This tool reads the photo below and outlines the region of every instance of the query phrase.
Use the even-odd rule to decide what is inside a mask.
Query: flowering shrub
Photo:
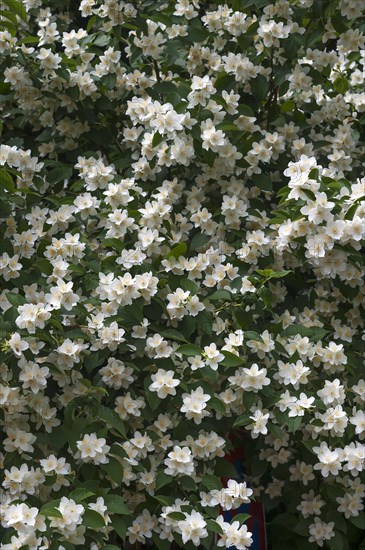
[[[268,540],[274,550],[316,549],[349,550],[360,547],[364,535],[365,381],[364,371],[365,287],[365,180],[361,175],[365,118],[364,67],[365,30],[361,0],[236,0],[229,2],[189,0],[82,1],[2,0],[0,29],[2,130],[1,161],[1,371],[0,400],[3,437],[1,445],[1,549],[112,550],[137,542],[162,550],[173,548],[249,548],[253,539],[241,514],[228,523],[221,514],[255,498],[263,501],[268,519]],[[246,481],[239,483],[224,455],[232,449],[231,432],[245,449]]]

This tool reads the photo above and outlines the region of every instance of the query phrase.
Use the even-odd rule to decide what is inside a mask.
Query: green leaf
[[[46,177],[47,181],[52,184],[55,184],[61,181],[67,180],[71,177],[73,172],[73,168],[70,166],[65,165],[61,165],[56,167],[49,171]]]
[[[358,516],[349,518],[349,521],[358,528],[362,530],[364,530],[365,526],[365,512],[363,511],[361,511]]]
[[[102,245],[108,248],[111,248],[119,253],[123,250],[124,246],[124,242],[120,239],[114,238],[106,238],[101,241]]]
[[[309,441],[311,440],[306,441],[302,440],[301,442],[307,449],[309,451],[313,454],[315,454],[313,450],[313,446],[314,447],[319,444],[315,441]]]
[[[53,507],[47,507],[47,505],[46,505],[39,510],[39,514],[48,517],[53,517],[62,519],[63,518],[62,514],[57,508]]]
[[[117,82],[116,75],[114,74],[108,74],[102,78],[102,82],[106,89],[108,90],[112,90],[116,85],[116,80]]]
[[[8,10],[0,10],[0,17],[4,17],[6,18],[16,25],[17,25],[18,22],[17,17],[15,14]]]
[[[220,399],[214,396],[212,396],[209,401],[209,407],[223,414],[225,414],[226,410],[224,403],[222,403]]]
[[[295,433],[299,428],[302,422],[303,418],[304,417],[298,416],[296,417],[288,417],[287,423],[289,432],[291,433]]]
[[[270,269],[264,270],[259,269],[255,271],[264,277],[268,279],[275,278],[281,278],[286,276],[291,273],[292,273],[292,270],[285,270],[277,272],[274,271]]]
[[[233,86],[235,82],[234,76],[232,75],[228,75],[228,74],[224,72],[220,72],[217,76],[215,80],[214,85],[217,90],[229,90],[231,86]],[[252,114],[248,115],[249,116],[253,116],[253,112]],[[241,113],[239,114],[243,114],[245,113]]]
[[[259,174],[256,174],[252,176],[252,180],[255,185],[256,186],[260,189],[265,192],[271,192],[273,189],[271,178],[267,175],[263,173]]]
[[[156,476],[156,482],[155,480],[156,486],[156,490],[158,490],[164,486],[170,484],[171,482],[171,476],[169,476],[163,472],[161,471],[159,471]]]
[[[154,532],[153,533],[152,535],[154,546],[157,550],[170,550],[171,548],[171,543],[169,540],[160,538],[160,535]]]
[[[155,131],[152,141],[152,147],[155,147],[164,141],[164,136],[162,135],[157,131],[156,133]]]
[[[161,399],[160,398],[157,394],[157,392],[155,392],[147,391],[146,396],[147,401],[152,411],[154,411],[158,408],[161,403]]]
[[[148,376],[144,379],[144,386],[146,399],[152,411],[154,411],[158,408],[162,401],[155,391],[151,391],[148,389],[151,383],[151,378],[152,377]]]
[[[344,217],[347,220],[351,220],[353,219],[357,209],[360,205],[359,203],[355,203],[348,209]]]
[[[232,524],[235,521],[239,521],[239,522],[241,525],[247,521],[251,516],[252,515],[242,513],[234,516],[233,517],[231,521]]]
[[[220,362],[220,365],[230,367],[235,367],[244,364],[244,360],[240,357],[236,355],[235,354],[225,350],[222,350],[222,354],[226,357]]]
[[[167,259],[171,257],[173,257],[177,260],[180,256],[184,256],[186,252],[187,248],[187,244],[184,242],[180,242],[179,244],[174,247],[166,254],[165,258]]]
[[[117,443],[113,443],[109,452],[109,454],[121,457],[121,458],[125,458],[128,457],[127,453],[121,445]]]
[[[10,293],[6,293],[6,297],[10,304],[14,306],[14,307],[18,307],[25,304],[26,302],[26,298],[18,294],[12,292],[8,292]]]
[[[286,113],[294,110],[296,106],[295,102],[291,100],[289,100],[287,101],[282,103],[280,106],[282,112]]]
[[[98,33],[93,41],[93,44],[99,46],[105,46],[109,44],[110,40],[110,36],[107,34],[102,33]]]
[[[280,529],[286,529],[292,531],[295,527],[298,522],[298,518],[297,515],[290,513],[282,513],[275,516],[270,523],[271,526],[274,526],[279,528]]]
[[[349,89],[350,85],[350,84],[346,77],[342,76],[340,76],[334,81],[333,86],[334,90],[340,94],[344,94]]]
[[[189,22],[191,23],[188,26],[188,39],[194,42],[202,42],[206,40],[209,36],[210,34],[208,30],[203,27],[200,21],[200,20],[195,19]]]
[[[97,21],[97,17],[94,15],[92,16],[91,16],[88,22],[86,27],[86,31],[89,33]]]
[[[89,509],[85,509],[85,511],[82,517],[82,523],[87,527],[95,529],[100,529],[104,527],[105,527],[105,522],[103,516],[94,510]]]
[[[153,85],[153,90],[156,91],[161,94],[168,94],[175,93],[177,92],[177,88],[175,84],[171,82],[167,81],[162,81],[164,82],[158,82]]]
[[[218,290],[213,293],[213,294],[209,296],[209,300],[213,301],[218,300],[225,300],[225,301],[233,299],[231,293],[226,290]]]
[[[245,340],[250,340],[257,341],[263,343],[263,340],[261,336],[257,332],[253,331],[245,331],[244,334]]]
[[[179,332],[177,330],[173,329],[167,329],[162,331],[157,329],[158,333],[165,338],[166,338],[181,342],[187,342],[186,338]]]
[[[253,94],[254,97],[260,101],[266,99],[268,93],[269,87],[269,85],[266,79],[263,75],[258,75],[251,83],[251,87]]]
[[[179,324],[179,328],[186,338],[189,339],[196,329],[197,327],[197,320],[194,318],[189,316],[185,316]],[[204,324],[204,319],[203,322],[198,326],[201,327],[203,331],[208,330],[209,330],[209,325],[208,323]],[[207,313],[203,311],[196,317],[200,319],[202,314]]]
[[[309,524],[312,522],[308,520],[300,520],[297,524],[293,530],[293,531],[299,535],[308,537],[309,531]]]
[[[144,305],[144,301],[143,298],[138,298],[138,299],[134,301],[131,305],[125,306],[123,308],[123,318],[127,319],[127,320],[131,318],[132,316],[132,319],[136,319],[138,322],[142,322],[144,317],[143,309]]]
[[[67,497],[73,500],[77,503],[79,503],[88,498],[95,495],[95,493],[87,489],[81,488],[76,488],[67,495]]]
[[[43,273],[48,276],[52,274],[53,270],[53,266],[49,260],[45,258],[41,258],[33,265],[38,268],[41,273]]]
[[[196,484],[194,480],[189,476],[183,475],[185,476],[181,476],[178,481],[179,481],[180,485],[186,490],[191,491],[195,491],[196,489]]]
[[[242,399],[243,404],[246,411],[248,412],[252,406],[257,397],[258,394],[250,391],[248,392],[244,392]]]
[[[251,421],[248,415],[246,414],[245,414],[237,417],[233,424],[233,428],[239,427],[244,425],[248,425],[250,422]]]
[[[17,190],[14,185],[13,180],[9,173],[4,169],[0,167],[0,191],[2,187],[3,188],[12,193],[16,192]]]
[[[190,251],[194,251],[201,248],[202,247],[207,243],[210,241],[211,237],[205,234],[201,233],[197,233],[192,239],[190,243]]]
[[[186,515],[182,512],[172,512],[168,514],[167,513],[167,518],[168,517],[172,519],[177,521],[181,521],[185,520]]]
[[[126,437],[125,427],[123,422],[117,413],[117,412],[102,405],[97,408],[98,417],[102,420],[108,425],[112,426],[116,431],[124,437]]]
[[[13,22],[2,20],[0,20],[0,28],[1,30],[5,29],[13,36],[15,36],[17,32],[17,26],[12,23]],[[6,97],[0,95],[0,100],[3,101],[7,99]]]
[[[198,288],[198,284],[193,281],[189,279],[183,279],[181,280],[180,281],[180,286],[184,291],[188,291],[193,295],[197,294]]]
[[[196,345],[192,344],[183,344],[183,345],[178,348],[177,347],[176,353],[180,353],[187,356],[191,356],[200,355],[203,353],[200,347]]]
[[[284,433],[279,426],[272,423],[268,423],[267,428],[268,428],[268,432],[274,435],[279,439],[283,439],[284,435]]]
[[[330,545],[331,550],[345,550],[347,549],[345,548],[349,546],[345,544],[348,542],[344,539],[344,535],[339,532],[340,531],[335,531],[335,537],[331,538],[329,542],[329,547]],[[363,528],[364,530],[364,525]]]
[[[232,463],[228,462],[226,458],[219,458],[221,459],[216,459],[216,463],[214,467],[214,472],[217,476],[222,477],[227,477],[231,479],[236,479],[238,476],[238,474],[235,467]]]
[[[306,327],[298,325],[291,325],[282,331],[282,335],[287,336],[294,336],[298,334],[301,336],[307,336],[314,339],[318,341],[322,340],[328,333],[328,331],[321,327]]]
[[[223,124],[218,124],[217,127],[218,130],[227,131],[237,131],[242,132],[236,125],[232,124],[222,123]]]
[[[169,506],[173,504],[175,501],[175,497],[171,496],[159,495],[153,495],[153,498],[165,506]]]
[[[342,513],[338,512],[338,510],[334,509],[329,509],[326,515],[326,522],[334,522],[336,527],[336,530],[346,533],[347,531],[347,521]],[[365,528],[365,523],[364,526]]]
[[[1,0],[1,3],[6,5],[25,22],[27,21],[27,13],[25,8],[20,1],[16,0]]]
[[[122,464],[115,458],[110,456],[108,464],[102,464],[101,466],[102,468],[116,484],[121,485],[123,478],[123,469]]]
[[[114,529],[122,540],[124,541],[126,537],[127,527],[127,525],[124,519],[113,515],[111,524]]]
[[[131,515],[132,513],[127,506],[121,496],[110,493],[104,497],[104,501],[109,513],[121,515]]]
[[[219,490],[223,487],[222,486],[220,479],[216,476],[211,474],[207,474],[202,478],[201,483],[204,486],[210,491],[211,490]]]
[[[222,527],[215,521],[210,519],[207,519],[206,522],[206,526],[208,530],[218,534],[222,535],[223,533]]]

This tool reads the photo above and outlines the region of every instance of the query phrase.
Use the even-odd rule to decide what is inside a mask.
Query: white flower
[[[30,452],[31,454],[34,450],[33,443],[36,441],[37,437],[31,433],[17,428],[10,428],[6,430],[6,432],[8,437],[3,440],[4,448],[6,452],[12,452],[16,451],[19,453],[25,453]]]
[[[249,368],[243,368],[241,372],[242,372],[242,382],[239,386],[246,391],[252,391],[256,392],[266,386],[270,384],[270,378],[266,377],[267,369],[259,369],[258,365],[255,363]]]
[[[231,523],[225,522],[222,515],[221,515],[216,518],[216,522],[220,525],[223,531],[223,535],[219,539],[217,543],[219,547],[229,548],[233,546],[239,550],[245,550],[251,546],[253,542],[252,533],[248,531],[246,524],[240,526],[240,521],[234,521]]]
[[[204,367],[205,365],[200,355],[195,355],[197,356],[189,357],[188,358],[188,362],[190,363],[190,367],[193,371]]]
[[[353,416],[349,418],[350,423],[354,425],[355,427],[355,432],[358,436],[359,434],[359,439],[361,440],[365,438],[365,414],[363,410],[356,410],[356,408],[353,408]]]
[[[326,523],[321,521],[317,516],[313,523],[309,525],[309,532],[311,536],[308,538],[309,542],[316,542],[321,548],[325,541],[330,539],[335,536],[334,527],[335,523],[333,522]]]
[[[57,458],[54,454],[50,454],[46,459],[40,459],[40,464],[43,470],[47,473],[54,471],[59,474],[68,474],[71,472],[71,468],[70,464],[67,464],[65,458],[61,458],[57,459]]]
[[[44,304],[25,304],[18,307],[19,316],[16,318],[15,322],[20,329],[26,329],[30,333],[35,333],[36,328],[45,329],[45,322],[51,317],[51,313],[44,307]]]
[[[173,378],[175,373],[172,370],[166,371],[162,369],[159,369],[156,374],[151,375],[152,384],[148,387],[149,391],[157,392],[157,394],[160,399],[164,399],[169,395],[176,395],[176,388],[180,383],[180,381]]]
[[[21,367],[21,371],[19,375],[19,379],[22,383],[24,389],[29,388],[31,389],[33,393],[37,394],[40,390],[44,390],[47,385],[47,379],[50,375],[49,367],[40,367],[36,363],[30,362],[18,365]]]
[[[211,502],[210,505],[213,506],[218,504],[225,510],[229,510],[238,508],[241,504],[250,502],[250,497],[253,493],[252,489],[248,488],[247,487],[246,483],[238,483],[237,481],[230,479],[227,484],[227,487],[220,490],[213,490],[209,492]]]
[[[176,445],[165,460],[164,463],[167,467],[164,472],[169,475],[175,476],[179,474],[191,475],[194,471],[194,466],[193,457],[191,451],[188,447],[181,447]]]
[[[224,359],[224,355],[218,351],[217,347],[215,343],[213,343],[208,346],[205,346],[203,356],[207,365],[214,370],[218,370],[218,363]]]
[[[325,505],[325,501],[321,499],[320,495],[315,495],[313,490],[310,490],[309,493],[301,495],[302,500],[300,504],[296,507],[301,513],[305,519],[311,515],[321,515],[321,508]]]
[[[267,424],[268,420],[270,416],[270,412],[265,414],[261,410],[256,410],[252,416],[248,417],[254,422],[246,427],[251,430],[251,437],[255,439],[260,433],[265,435],[268,433]]]
[[[38,509],[35,507],[30,508],[27,504],[23,503],[12,505],[5,509],[4,520],[8,527],[13,526],[18,526],[19,530],[21,530],[22,525],[33,526],[35,525],[38,513]]]
[[[81,523],[81,519],[83,514],[85,510],[83,505],[77,504],[73,499],[69,499],[66,497],[62,497],[59,504],[58,509],[61,513],[63,517],[63,521],[66,525],[69,524],[76,524]],[[54,518],[51,522],[57,522],[59,518]]]
[[[147,338],[146,346],[146,350],[149,355],[154,358],[168,358],[172,354],[173,348],[165,341],[161,335],[156,334],[152,337]]]
[[[210,394],[205,394],[202,387],[198,387],[196,390],[192,390],[190,394],[184,393],[182,396],[183,404],[180,408],[181,412],[185,412],[187,419],[194,419],[195,424],[200,424],[204,416],[208,416],[209,412],[204,410],[207,403],[211,398]]]
[[[337,450],[331,451],[325,442],[322,442],[319,447],[313,447],[313,452],[317,454],[319,462],[314,465],[314,470],[320,470],[323,477],[328,477],[329,473],[337,475],[341,469],[341,464]]]
[[[340,384],[340,380],[336,378],[333,381],[325,380],[325,384],[322,390],[317,391],[317,395],[321,398],[324,404],[327,405],[333,403],[338,403],[338,401],[343,401],[345,395],[344,390],[344,386]]]
[[[97,465],[104,464],[109,462],[109,458],[106,456],[110,449],[110,446],[107,445],[105,438],[98,438],[95,432],[90,434],[85,434],[82,440],[77,441],[76,444],[78,451],[75,456],[86,462],[91,462]]]
[[[22,339],[20,335],[16,331],[9,340],[9,344],[15,355],[19,357],[23,354],[23,351],[27,350],[29,347],[29,343]]]
[[[182,537],[183,542],[184,544],[191,540],[195,546],[199,546],[201,539],[208,537],[208,532],[206,528],[206,522],[203,517],[199,512],[193,510],[190,514],[186,514],[185,520],[179,521],[178,524]]]

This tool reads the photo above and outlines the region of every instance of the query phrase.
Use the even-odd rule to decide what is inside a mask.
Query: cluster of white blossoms
[[[246,514],[229,515],[254,499],[263,504],[271,550],[350,550],[361,547],[365,522],[365,180],[363,171],[365,152],[365,33],[361,0],[211,0],[84,0],[80,1],[2,0],[0,18],[0,108],[2,113],[0,159],[0,425],[4,435],[0,444],[0,550],[36,550],[113,549],[136,544],[160,550],[179,548],[250,548],[257,534]],[[244,472],[239,476],[227,458],[235,448],[244,449]]]
[[[228,480],[227,487],[220,490],[216,489],[211,490],[208,494],[201,493],[202,501],[202,505],[209,506],[215,506],[218,504],[225,510],[229,510],[237,508],[242,504],[251,502],[249,497],[254,493],[252,489],[247,488],[246,483],[239,483],[234,480]]]
[[[90,434],[85,434],[81,441],[77,441],[76,445],[79,451],[75,454],[75,458],[79,458],[84,462],[91,462],[97,465],[102,464],[109,462],[109,459],[107,455],[110,449],[110,446],[106,444],[105,438],[97,438],[96,433]]]

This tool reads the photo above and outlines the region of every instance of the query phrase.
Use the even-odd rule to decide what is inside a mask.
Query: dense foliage
[[[0,14],[2,140],[0,148],[1,215],[0,298],[1,313],[0,420],[4,436],[0,444],[1,484],[1,550],[69,550],[80,548],[111,550],[139,543],[162,550],[173,548],[248,548],[253,542],[242,515],[226,522],[220,512],[257,498],[265,504],[269,544],[273,550],[364,549],[365,359],[365,180],[361,173],[364,154],[365,96],[364,92],[365,30],[362,0],[237,0],[233,1],[93,0],[2,0]],[[245,480],[236,483],[234,469],[223,457],[237,444],[245,447]]]

